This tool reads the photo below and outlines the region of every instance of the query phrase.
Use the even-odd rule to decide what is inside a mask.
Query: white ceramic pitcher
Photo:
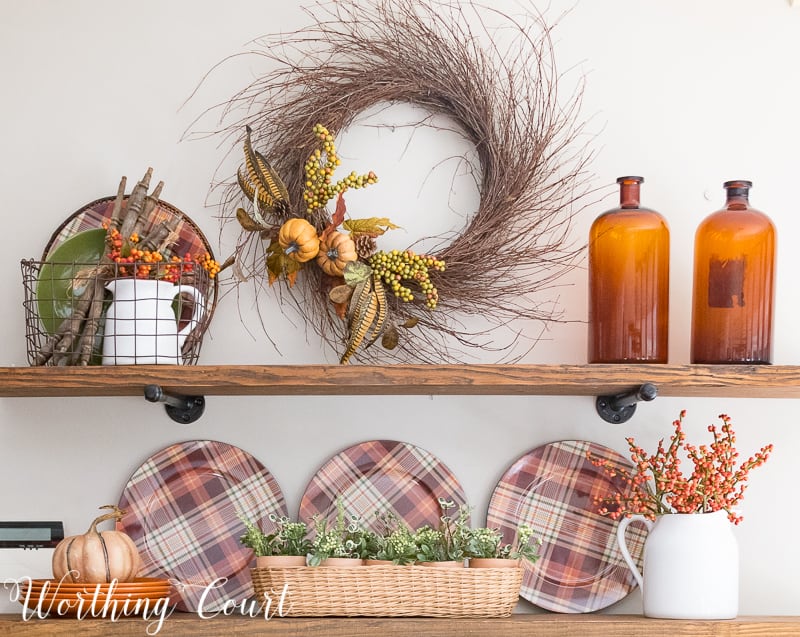
[[[655,523],[639,515],[622,519],[617,530],[617,540],[623,556],[642,590],[644,616],[658,618],[689,619],[734,619],[738,612],[739,560],[738,545],[726,512],[718,511],[713,513],[669,514],[659,516]],[[645,543],[644,552],[643,574],[639,572],[627,548],[624,534],[628,524],[635,521],[644,523],[650,532]]]
[[[106,314],[102,359],[103,365],[148,364],[182,364],[181,350],[186,338],[199,324],[205,313],[205,299],[201,292],[192,286],[175,284],[160,280],[128,278],[111,280],[105,287],[113,294],[113,300]],[[180,329],[173,306],[176,297],[182,293],[190,294],[193,299],[192,316],[187,325]]]

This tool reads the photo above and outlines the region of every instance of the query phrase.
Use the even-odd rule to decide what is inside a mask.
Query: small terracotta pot
[[[464,561],[435,561],[433,562],[420,562],[419,565],[428,567],[441,568],[464,568]]]
[[[343,568],[361,567],[363,564],[363,560],[359,558],[340,558],[333,557],[322,560],[320,567]]]
[[[488,558],[470,558],[468,564],[470,568],[516,568],[520,566],[520,559]]]
[[[306,556],[282,556],[277,555],[273,556],[260,556],[256,558],[256,568],[277,568],[298,567],[302,567],[306,566]]]
[[[371,559],[367,559],[363,561],[365,566],[392,566],[394,565],[393,561],[389,560]]]

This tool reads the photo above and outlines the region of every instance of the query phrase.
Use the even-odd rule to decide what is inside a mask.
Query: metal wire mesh
[[[181,273],[173,263],[138,263],[103,265],[92,263],[22,260],[21,264],[24,292],[27,359],[31,365],[196,364],[204,335],[212,316],[216,300],[217,284],[199,265],[188,273]]]

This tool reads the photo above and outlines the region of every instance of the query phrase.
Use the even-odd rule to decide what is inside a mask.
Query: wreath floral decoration
[[[219,131],[234,139],[236,149],[244,147],[245,162],[236,179],[225,182],[220,203],[222,223],[238,220],[240,233],[235,252],[235,286],[250,279],[259,290],[277,280],[312,329],[348,362],[351,356],[362,362],[462,362],[471,348],[500,353],[505,360],[516,355],[525,323],[561,320],[555,302],[540,297],[576,265],[583,246],[575,246],[570,237],[572,221],[589,189],[587,170],[592,154],[581,140],[586,126],[578,121],[583,83],[565,100],[560,99],[549,25],[530,3],[520,18],[474,2],[422,0],[340,0],[305,10],[312,23],[296,32],[264,36],[252,52],[267,59],[271,69],[223,105],[226,117],[242,108],[246,115]],[[377,105],[405,102],[451,118],[459,132],[475,147],[480,165],[480,202],[465,230],[433,255],[418,255],[410,250],[385,252],[378,249],[381,234],[394,227],[388,218],[347,219],[343,193],[378,181],[374,172],[336,180],[335,134],[346,129],[359,114]],[[513,336],[498,344],[493,331],[503,325]],[[336,202],[333,213],[325,205]]]

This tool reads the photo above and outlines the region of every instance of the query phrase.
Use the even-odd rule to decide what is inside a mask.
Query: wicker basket
[[[364,616],[379,617],[412,616],[456,618],[461,617],[503,617],[511,614],[518,600],[523,573],[523,568],[433,568],[421,566],[365,566],[353,568],[296,567],[292,568],[252,568],[251,572],[256,598],[263,600],[266,594],[276,605],[285,586],[286,590],[282,611],[283,616]]]

